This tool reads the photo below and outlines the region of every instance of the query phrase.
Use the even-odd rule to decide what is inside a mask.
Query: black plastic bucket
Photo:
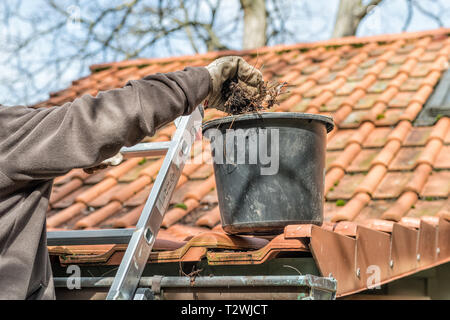
[[[222,225],[225,231],[232,234],[274,234],[281,233],[286,225],[311,223],[321,225],[323,220],[324,185],[325,169],[326,136],[334,127],[333,118],[321,115],[300,113],[261,113],[227,117],[210,121],[203,124],[203,135],[211,141],[215,175]]]

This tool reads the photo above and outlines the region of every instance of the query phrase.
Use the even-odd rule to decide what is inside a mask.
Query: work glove
[[[103,161],[98,165],[93,167],[85,168],[82,170],[89,174],[95,173],[95,172],[99,170],[104,169],[109,166],[116,166],[120,164],[123,160],[123,155],[119,152],[114,156]]]
[[[225,56],[227,57],[218,58],[206,67],[209,72],[212,82],[212,87],[205,101],[205,106],[212,107],[222,111],[227,111],[224,105],[226,101],[222,98],[222,90],[224,82],[228,80],[236,80],[242,85],[247,86],[248,90],[254,92],[255,90],[259,90],[263,82],[262,73],[253,66],[247,63],[243,58],[236,56]]]

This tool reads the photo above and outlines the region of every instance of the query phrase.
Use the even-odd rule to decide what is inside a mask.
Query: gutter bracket
[[[159,300],[162,294],[161,285],[161,284],[163,277],[164,276],[156,275],[152,277],[151,286],[151,290],[153,297],[154,295],[155,300]]]

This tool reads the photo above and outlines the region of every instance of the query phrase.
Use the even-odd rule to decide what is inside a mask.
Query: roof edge
[[[200,59],[213,59],[227,55],[239,55],[263,53],[278,51],[287,51],[297,49],[310,49],[321,46],[339,46],[363,43],[380,42],[384,42],[398,40],[405,40],[417,38],[424,36],[436,36],[450,34],[450,28],[440,28],[413,32],[406,32],[368,36],[364,37],[352,36],[310,42],[285,45],[266,46],[255,49],[247,50],[235,50],[213,51],[201,54],[177,56],[157,58],[143,58],[132,60],[126,60],[115,62],[111,62],[91,65],[89,70],[94,71],[100,69],[106,69],[113,66],[120,67],[125,67],[144,64],[157,63],[164,63]]]

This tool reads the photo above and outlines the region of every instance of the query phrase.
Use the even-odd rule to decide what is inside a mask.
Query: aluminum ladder
[[[149,298],[145,291],[137,290],[142,275],[173,193],[185,164],[189,156],[192,145],[201,127],[203,116],[203,106],[198,106],[191,115],[178,117],[175,121],[176,130],[170,142],[141,143],[131,147],[124,147],[120,151],[125,158],[147,156],[165,156],[164,160],[144,207],[135,229],[72,230],[68,231],[47,231],[47,242],[49,246],[73,245],[112,244],[128,244],[127,248],[107,296],[106,300],[120,300],[143,299]]]

